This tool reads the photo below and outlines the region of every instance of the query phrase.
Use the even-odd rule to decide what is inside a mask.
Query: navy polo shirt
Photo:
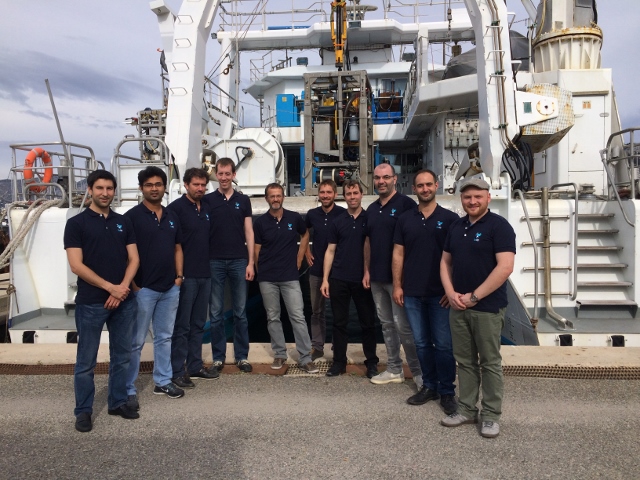
[[[139,204],[125,213],[126,217],[130,219],[135,231],[140,259],[140,266],[134,280],[137,286],[141,288],[148,288],[158,292],[167,292],[175,283],[176,272],[175,265],[175,245],[181,243],[182,238],[180,223],[177,213],[162,206],[162,215],[159,222],[155,213],[147,208],[144,204]]]
[[[438,205],[429,217],[425,218],[418,207],[402,214],[398,220],[394,235],[394,243],[404,246],[403,285],[404,295],[414,297],[431,297],[444,295],[444,290],[440,278],[440,264],[444,243],[450,226],[459,219],[459,215]]]
[[[201,202],[199,211],[197,205],[188,198],[186,194],[169,204],[167,208],[175,212],[179,216],[182,238],[182,245],[184,260],[184,269],[183,276],[193,278],[209,278],[211,274],[209,264],[209,249],[210,219],[209,208],[206,203]]]
[[[113,284],[119,285],[123,280],[128,262],[127,246],[136,242],[135,232],[131,223],[126,217],[110,210],[107,217],[88,208],[68,220],[64,232],[64,248],[82,248],[83,263],[100,277]],[[107,291],[90,284],[78,276],[77,287],[76,304],[104,304],[110,295]],[[133,297],[127,297],[127,301]]]
[[[299,236],[305,234],[306,230],[305,222],[300,214],[283,208],[283,214],[280,222],[268,212],[257,218],[254,225],[255,244],[261,245],[258,259],[256,259],[258,266],[257,281],[275,282],[296,281],[299,277],[297,265],[298,243]]]
[[[336,245],[335,255],[331,270],[330,277],[339,280],[359,283],[362,281],[364,273],[364,244],[366,233],[368,218],[367,211],[362,211],[355,219],[346,209],[342,214],[335,219],[329,233],[328,243]]]
[[[218,189],[204,196],[203,203],[207,203],[210,207],[211,223],[209,258],[213,260],[223,259],[227,260],[234,259],[248,259],[244,226],[245,218],[252,216],[251,202],[248,196],[234,191],[228,200]]]
[[[503,252],[516,252],[515,239],[515,232],[507,220],[489,211],[472,226],[467,216],[461,218],[452,224],[446,239],[443,250],[450,253],[452,257],[452,269],[453,285],[456,292],[464,294],[472,292],[483,283],[497,265],[495,254]],[[485,312],[498,313],[499,309],[508,306],[506,283],[480,301],[473,309]]]
[[[313,229],[313,233],[311,251],[315,261],[308,271],[311,275],[323,277],[323,267],[324,257],[328,244],[329,230],[335,218],[347,210],[342,207],[334,204],[332,209],[326,213],[321,206],[308,211],[305,219],[307,228]]]
[[[386,283],[392,283],[392,272],[391,267],[393,247],[393,237],[397,221],[401,214],[408,210],[416,208],[416,202],[406,195],[396,193],[383,207],[379,199],[374,202],[367,208],[368,218],[367,236],[370,240],[370,281]]]

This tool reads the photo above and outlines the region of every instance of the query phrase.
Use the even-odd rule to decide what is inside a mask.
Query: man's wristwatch
[[[472,292],[470,298],[471,301],[475,303],[478,303],[479,301],[478,297],[476,296],[474,292]]]
[[[180,279],[184,281],[185,277],[181,275],[176,275],[175,279],[176,277],[176,279]]]

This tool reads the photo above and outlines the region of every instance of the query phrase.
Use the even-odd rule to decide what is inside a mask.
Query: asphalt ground
[[[640,416],[636,413],[640,397],[640,380],[578,380],[505,377],[505,398],[500,437],[484,440],[472,424],[450,429],[438,425],[444,414],[434,401],[422,406],[409,406],[404,402],[414,391],[413,383],[374,386],[363,377],[348,374],[338,378],[223,374],[219,380],[202,380],[180,400],[154,395],[152,375],[140,375],[140,420],[126,420],[106,414],[107,375],[97,375],[93,431],[85,434],[74,431],[72,375],[32,376],[0,375],[0,479],[36,478],[174,478],[253,479],[280,478],[319,479],[495,479],[590,478],[625,479],[640,478]]]

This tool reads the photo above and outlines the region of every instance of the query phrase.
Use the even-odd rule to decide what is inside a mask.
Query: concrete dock
[[[93,432],[81,434],[74,430],[72,375],[0,375],[2,406],[0,413],[0,478],[155,478],[159,477],[228,479],[298,478],[323,479],[485,479],[596,478],[619,479],[640,478],[640,415],[636,414],[640,399],[640,381],[631,379],[582,379],[534,378],[512,375],[505,376],[505,397],[500,436],[492,440],[480,437],[476,426],[467,425],[452,430],[438,425],[444,414],[436,402],[412,407],[405,401],[415,390],[413,382],[376,386],[360,375],[344,375],[335,379],[319,375],[292,375],[276,376],[224,373],[219,380],[201,380],[179,400],[153,394],[152,375],[139,376],[140,419],[132,421],[106,415],[107,375],[97,375]],[[503,352],[505,367],[554,368],[638,372],[640,368],[640,351],[630,348],[584,349],[576,347],[504,347]],[[0,345],[0,364],[44,366],[74,363],[75,345]],[[257,367],[272,361],[269,345],[252,345],[250,359]],[[354,345],[349,354],[355,364],[361,360]],[[150,360],[150,348],[145,348],[143,360]],[[295,363],[295,352],[290,349],[291,363]]]

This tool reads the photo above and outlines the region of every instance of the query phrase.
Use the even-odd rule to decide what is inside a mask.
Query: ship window
[[[532,113],[532,109],[531,102],[524,102],[524,113]]]

